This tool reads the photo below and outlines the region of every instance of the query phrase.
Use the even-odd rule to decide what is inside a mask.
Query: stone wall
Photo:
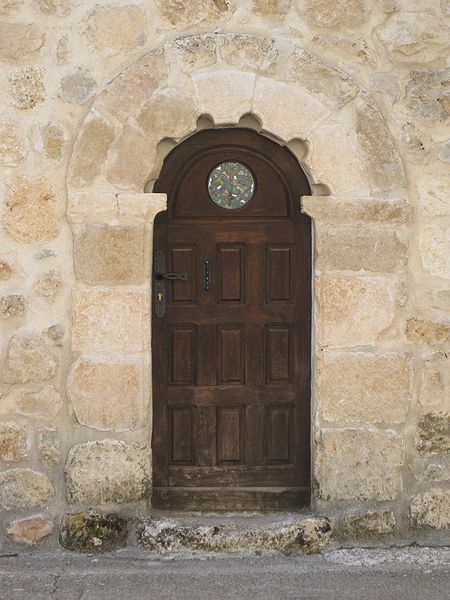
[[[120,0],[97,4],[92,0],[0,0],[0,211],[0,545],[53,543],[63,514],[88,509],[113,510],[131,521],[149,513],[151,413],[149,283],[153,217],[166,205],[164,197],[150,193],[165,155],[176,143],[204,126],[247,124],[287,144],[298,157],[310,179],[313,195],[301,201],[315,224],[315,285],[313,418],[314,440],[314,508],[331,515],[349,536],[408,532],[414,538],[449,528],[450,297],[449,96],[450,71],[446,63],[450,18],[449,0],[189,0]]]

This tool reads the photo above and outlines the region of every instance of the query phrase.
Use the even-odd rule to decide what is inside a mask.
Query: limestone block
[[[9,280],[13,273],[13,270],[11,266],[7,261],[1,260],[0,263],[0,281],[4,281]]]
[[[370,511],[363,514],[348,515],[345,519],[346,532],[347,536],[353,539],[375,537],[392,533],[395,530],[396,522],[394,515],[391,511]]]
[[[448,529],[450,526],[450,491],[441,489],[433,489],[426,492],[413,496],[411,500],[411,522],[413,527],[428,527],[436,529]]]
[[[195,35],[179,38],[168,43],[167,48],[167,53],[175,58],[175,59],[181,66],[183,71],[190,73],[213,65],[217,62],[216,41],[216,36],[209,34],[203,34],[199,35]]]
[[[272,39],[244,34],[231,34],[223,36],[220,40],[220,54],[225,63],[232,66],[243,70],[260,71],[267,72],[276,60],[278,56],[278,50],[275,41]]]
[[[22,176],[17,176],[10,181],[5,195],[6,199],[6,209],[3,214],[3,225],[7,233],[19,242],[30,243],[53,239],[60,233],[56,211],[56,204],[54,191],[49,181],[42,177],[35,178]]]
[[[262,121],[265,129],[285,140],[297,137],[305,140],[317,124],[328,116],[330,111],[314,96],[301,86],[275,81],[271,79],[260,77],[256,83],[253,107],[253,111]]]
[[[23,2],[23,0],[0,0],[0,15],[4,15],[12,13],[12,12],[20,6]]]
[[[442,57],[442,52],[448,45],[450,30],[442,20],[426,12],[407,12],[403,11],[393,15],[377,29],[377,36],[385,48],[390,58],[396,60],[400,63],[428,63]]]
[[[429,455],[450,453],[450,412],[431,412],[421,416],[418,426],[416,436],[416,447],[421,454]],[[450,390],[448,405],[450,406]]]
[[[111,125],[100,116],[94,116],[93,118],[89,118],[84,122],[76,143],[70,164],[70,179],[73,184],[78,185],[86,185],[92,182],[101,172],[111,146],[114,140],[115,134],[114,127]]]
[[[72,551],[94,554],[112,551],[126,546],[127,542],[128,531],[127,522],[114,513],[91,513],[66,513],[61,520],[60,540],[60,544],[65,548]]]
[[[237,123],[242,115],[251,111],[255,81],[255,75],[252,73],[222,69],[215,71],[207,71],[193,74],[193,80],[198,106],[200,113],[210,115],[216,124],[227,124]]]
[[[8,78],[10,91],[13,101],[13,105],[22,110],[31,109],[45,101],[45,89],[42,69],[31,67],[19,71],[11,73]]]
[[[74,104],[82,104],[86,102],[94,96],[97,90],[97,84],[89,70],[83,67],[78,67],[76,71],[65,76],[61,80],[61,88],[60,97],[66,102]]]
[[[38,449],[40,461],[48,468],[53,468],[59,464],[61,456],[60,442],[57,438],[57,432],[55,429],[47,428],[40,428],[38,434]]]
[[[100,284],[141,284],[149,277],[150,261],[146,251],[147,232],[144,226],[126,226],[88,225],[75,237],[74,252],[75,273],[78,278],[91,285]]]
[[[41,12],[46,15],[54,15],[59,17],[63,17],[68,15],[72,8],[73,0],[36,0],[35,3]]]
[[[35,293],[44,300],[48,304],[53,304],[62,291],[62,282],[61,273],[56,270],[52,270],[45,273],[37,279],[33,287]]]
[[[54,490],[52,482],[46,474],[28,469],[20,468],[16,468],[0,472],[0,507],[5,510],[20,509],[27,509],[37,507],[45,507],[48,503],[49,499],[54,495]]]
[[[444,320],[428,320],[417,318],[412,318],[407,320],[405,330],[407,339],[414,342],[418,342],[433,345],[438,345],[450,342],[450,321]]]
[[[48,125],[43,127],[41,132],[43,147],[46,157],[53,160],[58,160],[62,159],[65,140],[62,127],[55,125]]]
[[[370,192],[370,187],[365,167],[361,159],[361,155],[357,148],[356,137],[348,135],[342,125],[328,125],[314,129],[308,140],[310,149],[307,160],[309,168],[315,181],[327,184],[333,194],[340,195],[353,194],[360,195]]]
[[[420,129],[411,123],[406,123],[402,128],[402,142],[408,159],[412,162],[422,165],[428,163],[433,156],[434,144],[430,136],[421,129]],[[417,184],[419,186],[429,178],[424,174],[422,174]],[[436,185],[436,177],[433,176],[432,180],[432,184]]]
[[[420,481],[431,482],[437,482],[446,481],[450,480],[450,465],[446,466],[441,464],[432,463],[427,465],[422,468],[416,469],[415,474],[416,478]]]
[[[392,199],[361,197],[333,196],[302,196],[301,201],[302,211],[315,219],[319,223],[334,225],[338,224],[375,223],[395,224],[409,222],[411,211],[410,205],[404,202]]]
[[[7,319],[15,317],[22,315],[26,312],[28,305],[26,298],[22,295],[18,294],[9,294],[0,298],[0,315],[3,319]]]
[[[192,98],[192,94],[171,87],[158,90],[144,106],[138,118],[139,123],[147,135],[155,142],[167,137],[177,139],[181,139],[196,129],[196,120],[199,115]]]
[[[15,542],[22,543],[29,545],[36,545],[52,534],[53,530],[53,524],[41,515],[36,516],[24,519],[20,519],[12,522],[7,529],[7,533],[12,537]]]
[[[380,72],[382,73],[377,73],[371,76],[371,80],[372,88],[374,91],[384,95],[389,99],[392,104],[395,104],[400,99],[401,93],[398,74],[394,72]]]
[[[17,123],[12,122],[7,122],[0,125],[0,165],[14,167],[21,163],[27,157],[27,152],[24,141],[19,135]]]
[[[51,420],[54,419],[62,408],[62,397],[58,390],[52,385],[46,385],[35,391],[24,391],[18,392],[15,406],[17,412],[23,415]]]
[[[142,220],[148,223],[152,223],[157,213],[167,210],[167,195],[164,193],[148,193],[134,194],[118,193],[118,208],[120,217],[129,220],[138,221]]]
[[[402,475],[403,461],[403,446],[401,436],[389,430],[383,431],[368,429],[355,429],[336,430],[323,429],[317,440],[316,471],[316,477],[319,487],[319,495],[322,499],[330,501],[341,500],[394,500],[403,489]]]
[[[421,70],[411,71],[409,80],[405,88],[407,106],[414,115],[433,121],[441,122],[447,119],[450,114],[449,85],[450,85],[450,68],[442,70]]]
[[[68,502],[82,504],[95,504],[135,502],[147,498],[149,491],[149,474],[150,464],[148,450],[136,444],[128,444],[124,442],[115,440],[105,440],[94,442],[88,442],[75,446],[71,449],[65,470],[66,476],[66,490]]]
[[[420,249],[423,266],[431,275],[450,280],[450,227],[431,226],[421,229],[420,236]]]
[[[28,431],[26,427],[16,422],[0,422],[0,460],[11,462],[18,462],[26,456],[28,447]]]
[[[321,229],[319,226],[316,238],[316,268],[322,271],[327,270],[351,270],[358,271],[362,269],[367,271],[394,272],[407,262],[407,248],[405,243],[401,241],[395,231],[390,229],[370,228],[347,228]]]
[[[352,27],[365,22],[370,12],[371,4],[368,0],[300,0],[298,3],[299,10],[304,14],[310,23],[319,27],[331,27],[337,25],[341,25],[347,27]]]
[[[440,146],[438,154],[439,159],[443,162],[450,162],[450,142],[446,142]]]
[[[32,24],[0,22],[0,60],[13,63],[34,58],[36,53],[41,49],[45,42],[46,36],[36,25]]]
[[[144,399],[143,368],[142,362],[130,359],[103,361],[83,357],[74,363],[70,371],[67,383],[68,396],[72,403],[76,417],[81,424],[104,431],[111,430],[119,431],[133,430],[144,425],[146,420],[146,403]]]
[[[33,337],[25,338],[17,336],[13,336],[9,341],[7,352],[2,371],[2,378],[5,383],[24,383],[29,381],[42,382],[46,381],[52,378],[56,375],[58,364],[58,360],[39,337]]]
[[[437,176],[432,177],[423,177],[418,182],[418,187],[420,207],[422,212],[425,217],[442,217],[450,215],[450,197],[448,193],[448,183],[444,177],[441,181]]]
[[[106,175],[107,179],[117,187],[123,190],[135,190],[141,192],[144,188],[146,182],[153,172],[155,159],[155,149],[157,140],[149,140],[149,136],[136,127],[126,124],[113,147],[115,159],[113,163],[107,168]]]
[[[322,352],[317,361],[317,374],[318,406],[325,420],[338,423],[362,422],[377,423],[404,423],[411,403],[411,381],[412,375],[411,364],[406,356],[398,354],[384,354],[378,355],[361,352]]]
[[[56,60],[58,65],[63,65],[69,63],[72,57],[71,47],[70,46],[70,42],[67,36],[62,36],[59,40],[57,44],[56,51]]]
[[[441,0],[441,9],[444,16],[450,16],[450,0]]]
[[[187,2],[180,3],[176,0],[155,0],[159,14],[165,22],[168,27],[178,28],[191,27],[196,24],[203,23],[208,23],[215,27],[217,26],[217,22],[229,17],[232,11],[230,0],[191,0]]]
[[[394,316],[394,307],[392,283],[387,280],[379,278],[363,278],[329,275],[322,275],[317,280],[316,286],[318,321],[318,342],[320,346],[352,346],[362,344],[372,345],[387,328],[392,324]]]
[[[110,7],[97,5],[93,11],[91,11],[86,20],[86,34],[94,46],[98,50],[106,50],[127,53],[145,44],[147,37],[147,27],[146,16],[143,10],[138,6],[134,5]]]
[[[111,289],[75,289],[73,295],[73,315],[72,346],[73,350],[87,353],[103,351],[107,353],[120,351],[127,352],[139,352],[147,349],[149,345],[149,337],[147,321],[150,303],[147,291],[116,288]]]
[[[444,409],[450,405],[450,356],[445,352],[434,354],[426,361],[422,370],[419,394],[419,401],[424,406]]]
[[[290,6],[290,0],[253,0],[253,4],[256,10],[256,12],[264,16],[275,18],[279,17],[285,14],[289,10]]]
[[[109,192],[70,192],[68,199],[68,218],[73,223],[95,222],[100,223],[112,219],[118,218],[118,204],[116,194]]]

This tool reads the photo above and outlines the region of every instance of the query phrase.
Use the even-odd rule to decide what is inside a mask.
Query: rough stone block
[[[68,502],[72,504],[96,504],[137,502],[148,497],[149,491],[149,475],[150,467],[149,450],[136,444],[128,444],[124,442],[115,440],[105,440],[94,442],[88,442],[75,446],[71,449],[65,470],[66,476],[66,491]]]
[[[450,341],[450,320],[428,320],[417,318],[412,318],[407,320],[406,325],[406,338],[411,341],[433,345],[448,344]]]
[[[26,312],[28,305],[26,298],[22,295],[18,294],[9,294],[11,295],[2,296],[0,300],[0,316],[5,319],[16,317],[22,315]]]
[[[6,261],[1,259],[0,264],[0,281],[5,281],[9,279],[13,274],[13,269],[10,264]]]
[[[45,43],[46,36],[37,25],[20,23],[4,22],[0,22],[0,60],[12,63],[14,63],[33,58]]]
[[[44,466],[49,468],[53,468],[59,464],[61,456],[60,442],[57,438],[57,432],[55,429],[47,428],[40,428],[38,434],[38,447],[39,457]]]
[[[26,509],[38,507],[45,507],[54,493],[53,484],[46,474],[29,469],[19,468],[6,471],[0,472],[0,507],[5,510],[20,509]]]
[[[354,539],[374,537],[393,533],[396,525],[396,521],[394,515],[391,511],[370,511],[363,514],[350,515],[345,518],[346,531],[346,535],[350,538]]]
[[[47,519],[40,515],[38,515],[30,518],[17,520],[12,522],[7,529],[7,533],[12,537],[15,542],[22,543],[33,546],[38,544],[53,533],[53,524]]]
[[[180,28],[191,27],[196,24],[203,23],[216,27],[218,22],[230,16],[232,12],[230,7],[230,3],[224,0],[192,0],[188,3],[184,3],[180,4],[177,0],[156,0],[157,8],[160,15],[168,27]]]
[[[411,403],[411,387],[412,371],[410,361],[404,355],[394,354],[372,354],[360,352],[322,352],[318,356],[316,385],[318,392],[318,407],[325,420],[338,423],[361,422],[377,423],[381,422],[404,423]]]
[[[344,224],[354,225],[358,223],[390,223],[395,224],[409,221],[411,210],[411,206],[405,202],[395,200],[378,198],[338,196],[303,196],[301,200],[303,212],[309,215],[320,224],[327,224],[331,225]]]
[[[420,238],[420,248],[423,267],[433,276],[445,279],[450,281],[450,227],[430,226],[421,229]]]
[[[56,270],[52,270],[43,274],[35,283],[33,287],[35,293],[44,300],[48,304],[53,304],[61,292],[62,288],[62,282],[61,273]]]
[[[56,417],[62,407],[62,397],[58,390],[52,385],[46,385],[35,391],[24,391],[18,392],[15,406],[18,413],[28,416],[52,420]]]
[[[217,35],[200,34],[182,37],[168,43],[166,47],[166,54],[179,64],[184,72],[189,73],[214,65],[217,61],[216,42]]]
[[[103,351],[107,353],[120,351],[127,352],[138,352],[147,350],[149,346],[149,336],[148,325],[150,300],[146,291],[116,288],[112,289],[76,289],[73,294],[72,331],[72,350],[86,353]]]
[[[445,454],[450,452],[450,413],[445,413],[431,412],[421,416],[418,426],[416,437],[416,446],[420,453],[427,455],[440,454]],[[450,393],[448,397],[450,400]]]
[[[18,166],[27,157],[27,151],[24,140],[19,133],[17,124],[13,122],[4,122],[0,127],[0,165],[14,167]]]
[[[100,430],[114,430],[118,431],[131,430],[142,427],[146,420],[146,405],[144,401],[143,382],[143,368],[141,362],[130,360],[103,362],[88,358],[81,358],[73,366],[70,372],[67,383],[68,395],[73,405],[76,417],[81,424]]]
[[[425,363],[422,370],[419,394],[419,401],[424,406],[444,409],[449,404],[450,394],[450,356],[445,352],[432,355]]]
[[[320,27],[330,27],[343,24],[346,27],[353,27],[366,21],[370,12],[371,4],[368,0],[305,0],[298,4],[299,9],[306,17],[309,22],[314,25]]]
[[[61,80],[61,90],[60,97],[66,102],[73,104],[83,104],[92,98],[93,98],[97,90],[97,84],[90,71],[84,67],[78,67],[76,71],[65,76]]]
[[[411,505],[410,510],[412,526],[417,528],[422,527],[427,527],[437,529],[448,529],[450,526],[450,491],[442,489],[431,489],[429,491],[415,495],[411,500]]]
[[[148,223],[152,223],[157,213],[167,210],[167,195],[164,193],[148,193],[134,194],[118,193],[118,204],[119,216],[124,219],[136,221],[137,220],[142,220]]]
[[[60,534],[59,539],[62,546],[67,549],[73,551],[92,554],[97,554],[106,552],[121,548],[126,546],[128,531],[127,522],[114,513],[80,513],[67,513],[62,517]]]
[[[149,135],[156,142],[164,138],[169,137],[175,139],[179,139],[196,130],[196,119],[200,115],[192,99],[192,92],[189,90],[177,90],[170,87],[157,91],[152,97],[143,107],[138,118],[138,122],[147,135]]]
[[[73,192],[69,193],[68,204],[68,218],[73,223],[82,223],[93,222],[101,223],[107,220],[118,218],[117,195],[111,192],[102,193],[100,192]]]
[[[344,276],[322,275],[317,280],[316,285],[318,320],[318,342],[320,346],[338,346],[373,345],[379,337],[393,323],[394,313],[393,286],[389,280],[378,278],[361,278]]]
[[[4,422],[0,424],[0,460],[12,462],[16,462],[22,459],[26,456],[28,447],[28,429],[19,423],[15,422]]]
[[[30,381],[39,382],[43,382],[53,378],[56,374],[58,363],[57,359],[41,339],[37,337],[25,338],[14,336],[10,340],[7,349],[7,353],[2,372],[2,378],[5,383],[24,383]]]
[[[319,497],[326,501],[347,500],[377,500],[384,501],[395,499],[403,489],[403,464],[404,456],[402,438],[392,431],[353,428],[337,430],[323,429],[317,438],[316,475]]]
[[[145,13],[140,7],[135,5],[110,7],[97,5],[94,10],[89,13],[86,22],[86,34],[94,46],[98,50],[106,50],[110,53],[114,51],[122,53],[126,53],[131,51],[144,44],[147,38],[147,26]]]
[[[448,87],[450,83],[450,68],[442,70],[416,70],[410,72],[410,78],[405,88],[407,106],[412,114],[432,121],[442,122],[446,120],[450,114],[450,104],[448,100]]]
[[[42,70],[33,67],[29,67],[20,71],[14,72],[9,75],[8,79],[10,91],[14,105],[21,110],[31,109],[44,102],[46,95]]]

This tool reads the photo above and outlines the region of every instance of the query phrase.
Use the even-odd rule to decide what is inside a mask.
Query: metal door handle
[[[165,280],[163,279],[172,280],[178,280],[187,281],[187,273],[156,273],[154,277],[158,280]]]

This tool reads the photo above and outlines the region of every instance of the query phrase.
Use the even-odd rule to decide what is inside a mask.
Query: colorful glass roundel
[[[214,168],[209,177],[208,184],[208,189],[211,199],[218,205],[223,208],[232,210],[240,208],[246,205],[253,196],[255,185],[254,179],[249,169],[239,162],[224,162]]]

